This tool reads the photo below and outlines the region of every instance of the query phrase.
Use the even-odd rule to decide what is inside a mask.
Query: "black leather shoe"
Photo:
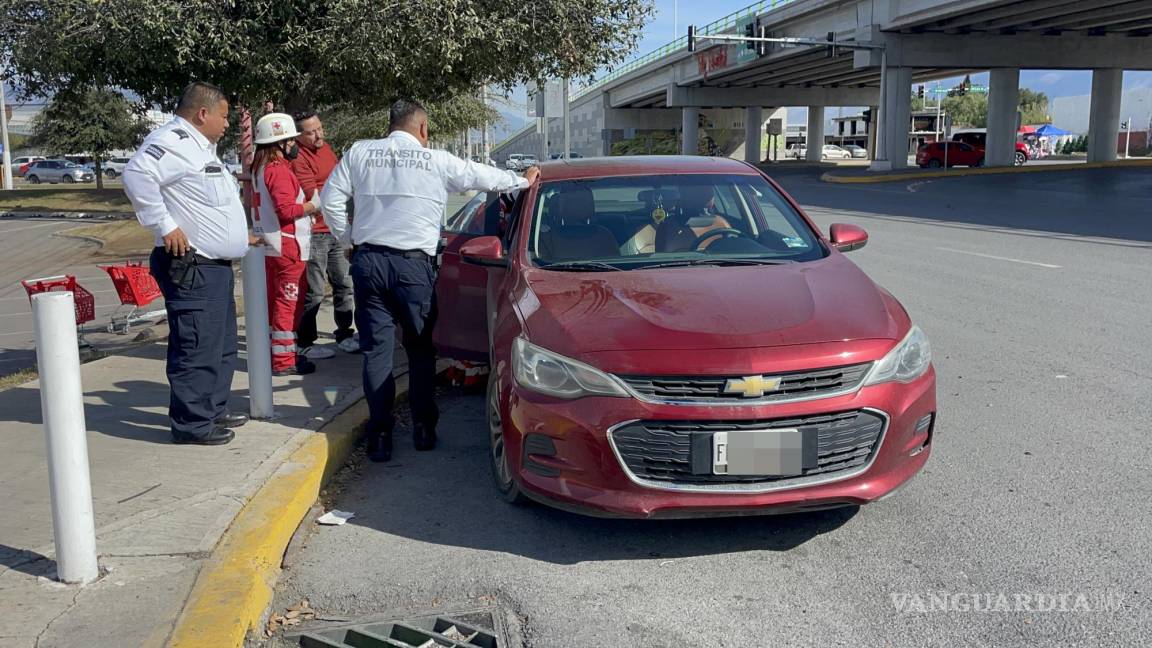
[[[232,430],[222,427],[216,427],[210,432],[202,436],[197,436],[185,435],[172,438],[175,444],[186,444],[215,446],[228,444],[236,436]]]
[[[273,376],[281,377],[286,376],[307,375],[316,372],[316,365],[305,358],[299,357],[295,365],[289,369],[274,371]]]
[[[243,426],[250,420],[248,415],[236,413],[226,413],[214,421],[215,425],[225,428],[235,428]]]
[[[417,451],[429,451],[435,448],[437,441],[437,437],[435,427],[419,423],[413,423],[413,438],[414,446]]]
[[[370,461],[377,463],[383,463],[391,460],[392,452],[392,442],[391,435],[378,435],[369,439],[367,447],[367,455]]]

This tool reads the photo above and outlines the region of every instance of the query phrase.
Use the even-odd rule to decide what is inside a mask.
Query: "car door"
[[[488,271],[485,267],[465,263],[460,254],[460,247],[479,236],[499,234],[502,205],[500,198],[489,199],[488,195],[480,193],[447,220],[441,239],[442,251],[436,286],[438,317],[433,337],[440,356],[477,362],[488,362],[487,306]]]

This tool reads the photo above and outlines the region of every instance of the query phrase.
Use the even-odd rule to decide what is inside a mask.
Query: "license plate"
[[[717,432],[712,435],[713,461],[713,473],[717,475],[750,476],[791,476],[803,474],[803,434],[797,429]]]

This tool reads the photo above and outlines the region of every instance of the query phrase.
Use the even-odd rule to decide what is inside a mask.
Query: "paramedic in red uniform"
[[[270,113],[260,118],[256,126],[256,150],[252,167],[256,183],[256,211],[254,229],[265,241],[268,248],[266,262],[273,375],[282,376],[310,374],[315,371],[315,364],[297,353],[296,330],[303,312],[307,287],[306,269],[309,256],[313,215],[319,212],[312,202],[306,202],[301,186],[292,169],[291,162],[298,156],[297,131],[292,116],[280,113]]]

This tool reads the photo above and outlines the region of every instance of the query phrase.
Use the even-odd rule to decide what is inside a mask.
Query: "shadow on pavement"
[[[591,561],[654,560],[766,550],[785,552],[844,525],[857,513],[857,507],[792,515],[680,520],[624,520],[593,518],[556,510],[540,505],[512,506],[499,499],[489,474],[483,397],[454,390],[441,393],[440,446],[432,453],[415,453],[401,415],[397,420],[394,461],[383,466],[364,462],[335,508],[354,511],[357,516],[348,522],[392,535],[427,543],[509,553],[555,564],[573,564]]]
[[[1152,219],[1148,218],[1148,196],[1152,194],[1152,169],[1131,168],[1097,169],[1030,174],[991,175],[859,185],[834,185],[818,181],[822,170],[769,168],[767,172],[776,180],[803,206],[875,214],[879,217],[918,218],[994,228],[1029,230],[1028,235],[1049,232],[1065,240],[1070,236],[1101,237],[1152,243]]]
[[[55,572],[55,561],[34,551],[12,547],[4,544],[0,544],[0,567],[19,572],[33,577],[48,576]]]

